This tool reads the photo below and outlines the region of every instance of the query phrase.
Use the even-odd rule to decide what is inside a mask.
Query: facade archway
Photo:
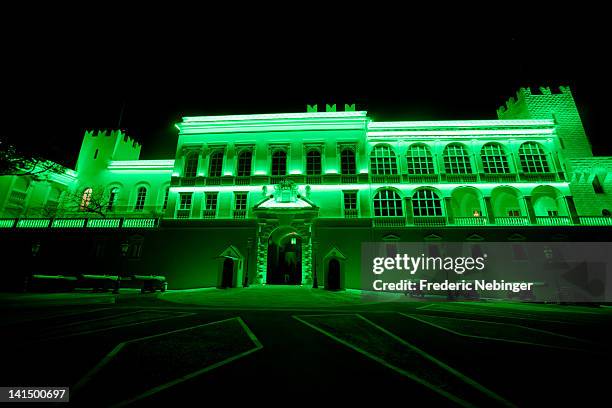
[[[478,189],[470,187],[458,187],[452,191],[451,196],[452,214],[456,217],[478,217],[483,215],[482,196],[481,192]]]
[[[288,227],[280,227],[271,233],[268,239],[267,269],[266,280],[266,284],[276,284],[299,285],[302,283],[302,238],[295,229]]]
[[[523,216],[527,214],[524,207],[523,196],[518,189],[508,186],[501,186],[493,189],[491,193],[491,201],[494,217],[502,217]]]
[[[537,186],[532,192],[532,200],[534,211],[536,216],[568,216],[567,206],[563,194],[557,189],[550,186]]]

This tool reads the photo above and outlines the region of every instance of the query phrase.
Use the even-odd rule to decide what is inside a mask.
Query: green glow
[[[129,160],[125,161],[111,161],[108,166],[108,170],[166,170],[170,171],[174,169],[174,160]]]
[[[348,112],[318,112],[296,113],[261,114],[249,115],[233,115],[211,116],[182,117],[184,123],[197,122],[214,122],[237,121],[269,120],[280,119],[300,119],[333,118],[353,118],[355,117],[364,118],[368,115],[366,111],[354,111]]]

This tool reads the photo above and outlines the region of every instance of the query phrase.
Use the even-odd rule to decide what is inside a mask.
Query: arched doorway
[[[326,289],[331,290],[340,290],[341,288],[340,275],[341,271],[339,259],[333,258],[329,260],[328,267],[327,276]]]
[[[221,284],[221,288],[230,288],[234,286],[233,282],[234,268],[234,260],[230,258],[225,258],[223,264]]]
[[[266,284],[276,284],[299,285],[302,281],[302,238],[294,231],[286,231],[278,230],[271,234],[268,243],[268,259]]]

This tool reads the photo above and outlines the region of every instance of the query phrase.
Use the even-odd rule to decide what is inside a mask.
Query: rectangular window
[[[555,217],[559,215],[557,210],[548,210],[547,212],[549,217]]]
[[[218,198],[218,192],[207,192],[205,198],[205,203],[204,218],[210,219],[216,217],[217,204]]]
[[[168,201],[169,195],[169,188],[166,188],[162,208],[165,211],[167,208]]]
[[[179,209],[182,210],[189,210],[191,209],[192,199],[192,193],[180,193],[180,204]]]
[[[356,210],[357,208],[357,192],[355,191],[344,191],[344,209],[347,210]]]
[[[235,210],[246,210],[247,208],[247,193],[245,192],[236,192],[235,195]]]
[[[520,211],[518,210],[516,210],[512,209],[514,210],[508,210],[508,216],[511,217],[520,217]]]

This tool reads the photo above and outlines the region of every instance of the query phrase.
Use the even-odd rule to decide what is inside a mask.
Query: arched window
[[[421,144],[413,145],[407,150],[407,164],[408,174],[411,175],[434,174],[434,167],[432,155],[428,146]]]
[[[321,152],[318,150],[311,150],[307,152],[306,159],[306,175],[320,175],[322,170],[321,157]]]
[[[137,192],[137,196],[134,210],[137,211],[143,211],[144,209],[145,203],[146,201],[147,191],[146,187],[143,186],[138,188]]]
[[[503,148],[499,143],[486,143],[481,150],[481,158],[482,160],[484,173],[493,174],[501,174],[510,173],[507,157]]]
[[[371,169],[371,174],[376,175],[381,175],[398,174],[397,164],[395,152],[387,145],[379,145],[375,146],[371,153],[370,159]]]
[[[437,194],[434,191],[426,189],[421,189],[414,193],[412,198],[413,214],[415,217],[432,216],[442,216],[442,210],[441,201]]]
[[[356,174],[356,166],[355,153],[352,149],[348,148],[344,148],[341,152],[340,157],[341,155],[341,174],[346,175],[352,175]]]
[[[88,187],[84,189],[81,202],[80,207],[81,210],[85,210],[90,205],[92,197],[93,192],[92,188]]]
[[[107,207],[107,211],[112,211],[116,202],[119,190],[120,189],[116,187],[112,187],[110,191],[109,196]]]
[[[544,149],[539,143],[533,142],[524,142],[519,149],[519,157],[522,169],[526,173],[548,173],[550,170]]]
[[[193,151],[187,153],[185,157],[185,161],[184,172],[183,177],[190,178],[196,177],[197,173],[198,166],[199,156],[198,152]]]
[[[379,190],[374,197],[374,215],[377,217],[398,217],[403,216],[402,200],[399,194],[395,190],[387,189]]]
[[[468,152],[466,148],[461,144],[453,143],[445,147],[443,156],[444,160],[445,172],[448,174],[468,174],[472,173],[472,169]]]
[[[209,160],[209,172],[208,177],[220,177],[222,173],[223,155],[223,151],[216,151],[211,154]]]
[[[287,153],[282,150],[277,150],[272,153],[271,172],[271,176],[283,176],[287,174]]]
[[[243,150],[238,154],[238,158],[237,177],[246,177],[251,176],[252,158],[252,150]]]

